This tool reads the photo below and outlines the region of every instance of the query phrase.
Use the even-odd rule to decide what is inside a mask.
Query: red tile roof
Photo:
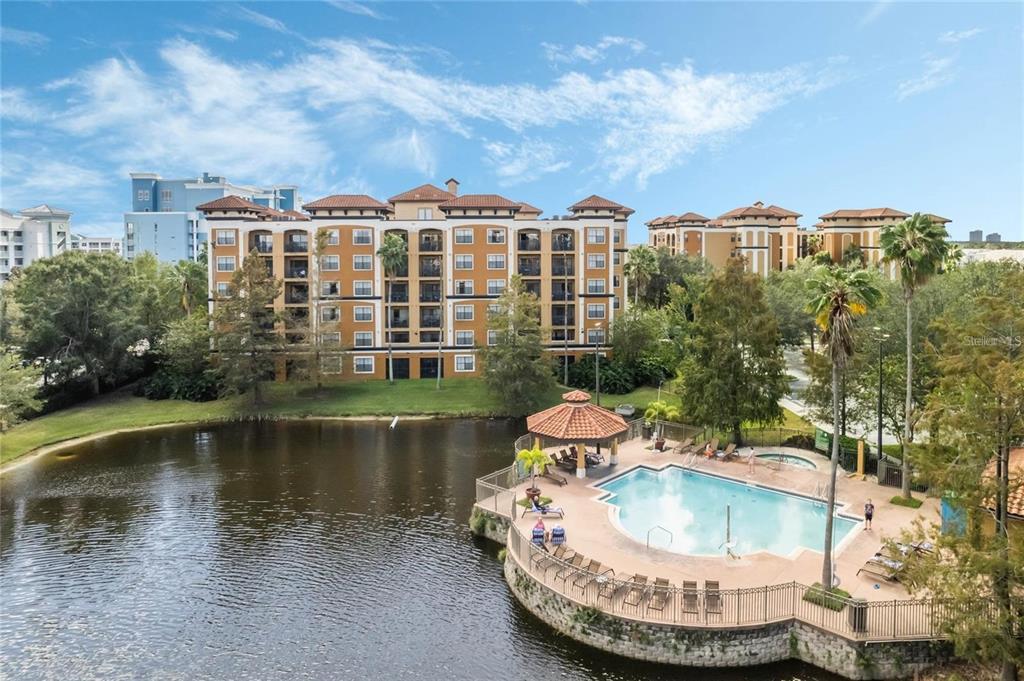
[[[391,197],[388,201],[391,203],[405,201],[434,201],[443,202],[455,198],[455,195],[445,190],[443,190],[431,184],[428,183]]]
[[[635,211],[616,202],[604,198],[594,194],[576,203],[569,207],[570,212],[585,209],[608,209],[616,211],[625,211],[631,215]]]
[[[491,208],[518,209],[521,204],[496,194],[467,194],[450,199],[439,205],[440,209],[453,208]]]
[[[388,208],[387,204],[381,202],[374,198],[364,194],[351,195],[345,194],[337,194],[322,198],[302,205],[305,210],[330,209],[366,209],[383,210]]]
[[[893,209],[884,207],[882,208],[860,209],[842,209],[831,212],[821,216],[820,219],[864,218],[880,218],[885,217],[904,218],[909,217],[909,214]]]
[[[300,221],[307,221],[311,220],[310,216],[306,214],[299,211],[294,210],[284,211],[284,213],[292,218],[292,219]]]
[[[527,213],[540,215],[544,212],[540,209],[535,207],[525,202],[519,202],[520,207],[519,212],[522,213]]]
[[[752,205],[736,208],[725,213],[719,216],[719,220],[735,218],[756,217],[773,217],[777,218],[794,217],[800,217],[801,214],[774,205],[764,206],[760,201]]]
[[[677,221],[688,222],[707,222],[710,220],[708,218],[694,212],[688,212],[684,214],[677,217]]]
[[[621,415],[589,403],[590,395],[583,391],[576,390],[563,394],[564,403],[527,417],[527,426],[530,433],[568,442],[606,440],[627,430],[627,424]]]
[[[1010,474],[1010,485],[1007,509],[1009,514],[1017,517],[1024,518],[1024,485],[1016,484],[1024,475],[1024,448],[1011,449],[1009,455],[1008,466]],[[995,475],[995,461],[993,460],[986,468],[985,475],[991,477]],[[988,503],[994,506],[994,500],[990,499]]]
[[[205,212],[222,210],[246,210],[262,212],[268,209],[264,206],[260,205],[236,195],[228,195],[203,204],[197,205],[196,210]]]

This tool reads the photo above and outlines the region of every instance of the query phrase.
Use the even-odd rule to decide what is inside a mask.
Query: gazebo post
[[[534,439],[534,449],[541,449],[541,439],[539,436],[535,436]]]
[[[586,478],[586,457],[585,453],[586,451],[585,446],[582,442],[577,444],[577,470],[576,472],[577,478],[582,479]]]
[[[618,464],[618,440],[613,438],[611,445],[611,452],[609,461],[609,465],[613,466]]]

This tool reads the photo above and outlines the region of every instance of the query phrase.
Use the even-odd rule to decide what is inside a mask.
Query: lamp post
[[[600,333],[602,326],[601,322],[595,323],[595,329],[599,332],[595,334],[595,381],[596,405],[600,407],[600,376],[599,365],[601,336]]]
[[[882,348],[884,340],[889,339],[889,334],[883,334],[879,326],[872,327],[876,333],[876,338],[878,342],[878,375],[877,416],[877,449],[876,454],[880,459],[882,455],[882,416],[883,382]]]

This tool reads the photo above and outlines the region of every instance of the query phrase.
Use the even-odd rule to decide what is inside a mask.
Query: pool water
[[[758,459],[763,459],[767,462],[781,463],[783,464],[816,471],[817,467],[814,462],[800,456],[790,454],[778,453],[764,453],[756,455]]]
[[[726,506],[730,506],[733,552],[740,556],[762,550],[785,556],[801,548],[822,551],[826,511],[826,504],[809,498],[735,481],[674,466],[669,466],[658,471],[640,467],[599,486],[608,493],[601,500],[618,507],[618,520],[623,530],[639,542],[646,544],[650,533],[650,545],[677,553],[693,555],[724,555],[726,551]],[[837,545],[855,528],[859,521],[836,513],[834,525],[833,547]],[[658,525],[669,531],[650,530]]]

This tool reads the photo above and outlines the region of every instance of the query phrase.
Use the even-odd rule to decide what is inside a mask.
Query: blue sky
[[[342,0],[328,3],[4,3],[1,19],[2,207],[15,210],[45,201],[73,211],[80,232],[117,234],[130,198],[128,171],[151,171],[170,178],[222,173],[237,182],[298,184],[305,200],[340,192],[369,193],[382,199],[423,182],[457,177],[464,193],[499,193],[557,214],[586,194],[598,193],[635,208],[629,241],[645,241],[643,222],[657,215],[693,211],[712,216],[760,200],[800,211],[806,226],[831,209],[886,206],[944,214],[957,238],[976,228],[1024,239],[1024,140],[1022,136],[1023,4],[941,3],[369,3]]]

